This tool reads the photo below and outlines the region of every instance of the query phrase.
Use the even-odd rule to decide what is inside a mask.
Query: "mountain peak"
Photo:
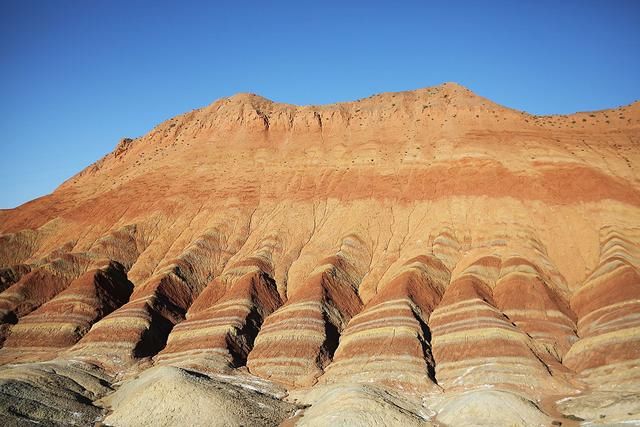
[[[256,93],[244,92],[237,93],[231,96],[218,99],[212,104],[226,103],[237,105],[264,106],[270,104],[285,106],[293,108],[306,108],[329,109],[342,105],[356,104],[361,103],[367,100],[375,100],[383,104],[385,99],[398,98],[413,98],[438,97],[457,96],[461,98],[476,99],[484,99],[464,86],[454,82],[447,82],[433,86],[410,90],[378,93],[357,100],[322,104],[293,104],[273,101]]]
[[[253,93],[245,92],[241,92],[233,95],[227,98],[221,98],[233,103],[250,103],[263,102],[267,102],[271,103],[272,101],[260,95]]]

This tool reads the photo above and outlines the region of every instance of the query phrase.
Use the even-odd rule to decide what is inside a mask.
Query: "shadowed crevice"
[[[151,310],[151,321],[149,326],[142,334],[141,338],[133,350],[134,357],[139,358],[149,357],[153,356],[159,352],[165,347],[169,333],[170,333],[174,326],[173,322],[167,319],[154,310]]]
[[[429,326],[418,316],[414,313],[416,320],[419,324],[421,329],[422,334],[419,337],[419,341],[422,348],[423,356],[425,360],[429,378],[436,384],[438,384],[436,377],[435,364],[435,360],[431,351],[431,345],[432,335]]]
[[[229,352],[232,358],[232,366],[236,368],[246,365],[248,354],[253,348],[254,342],[259,332],[264,320],[256,308],[253,308],[248,315],[245,323],[236,336],[231,335],[227,335],[226,340]]]
[[[326,364],[330,363],[333,359],[335,352],[339,345],[340,335],[340,331],[337,326],[332,323],[325,314],[324,325],[325,339],[322,345],[321,353],[325,355],[326,359]]]

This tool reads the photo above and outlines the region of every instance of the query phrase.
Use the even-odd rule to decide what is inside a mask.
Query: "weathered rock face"
[[[495,303],[494,289],[498,277],[502,276],[500,284],[504,293],[504,287],[514,286],[509,298],[530,306],[543,305],[548,289],[528,283],[525,287],[536,293],[535,298],[542,301],[542,305],[534,299],[526,299],[527,294],[519,293],[520,283],[516,279],[512,270],[506,275],[500,274],[503,266],[500,256],[481,257],[464,270],[448,287],[439,306],[430,318],[433,332],[433,344],[436,363],[436,377],[446,390],[464,390],[490,383],[493,387],[511,390],[540,399],[546,393],[570,391],[569,385],[564,390],[551,369],[558,362],[541,349],[534,338],[523,329],[529,325],[520,319],[521,328],[497,307],[510,307],[510,301],[503,298],[502,304]],[[518,314],[524,312],[511,309],[509,313]],[[552,306],[549,310],[551,317],[555,314]],[[566,339],[560,333],[559,340]],[[514,265],[507,263],[507,269]]]
[[[123,266],[113,261],[103,267],[91,270],[74,280],[68,288],[30,314],[21,319],[12,329],[9,337],[0,351],[0,363],[46,360],[55,358],[60,352],[76,343],[91,327],[95,322],[124,304],[132,293],[133,285],[127,280]]]
[[[291,294],[285,306],[270,316],[258,335],[256,348],[250,355],[248,366],[251,371],[259,375],[285,384],[296,385],[312,385],[331,361],[337,345],[340,334],[351,318],[361,310],[362,303],[357,293],[358,287],[365,273],[367,256],[366,245],[355,236],[346,236],[341,242],[339,250],[333,255],[321,260],[319,264],[309,275],[304,284]]]
[[[159,363],[181,363],[190,367],[205,363],[221,370],[233,367],[245,366],[247,357],[253,346],[255,338],[265,318],[282,304],[276,289],[274,281],[263,271],[248,272],[236,280],[219,300],[209,308],[193,315],[173,329],[167,345],[157,358]],[[215,281],[211,286],[221,286]]]
[[[580,419],[598,422],[640,421],[640,332],[640,104],[566,116],[534,116],[499,106],[453,83],[411,92],[381,94],[351,103],[298,107],[243,93],[166,121],[142,138],[123,139],[113,152],[66,182],[52,194],[0,214],[0,402],[0,421],[19,424],[24,417],[42,423],[90,423],[108,414],[105,423],[149,425],[168,424],[191,417],[192,424],[231,423],[306,425],[444,424],[449,425],[543,425]],[[215,402],[213,416],[195,416],[193,409],[204,399]],[[166,403],[166,390],[182,390],[195,398]]]
[[[369,382],[374,381],[404,390],[421,390],[433,388],[435,380],[434,373],[434,363],[430,347],[430,330],[427,324],[429,316],[439,301],[449,278],[449,270],[435,257],[419,256],[408,261],[395,278],[385,285],[358,315],[351,321],[341,337],[336,356],[322,380],[333,383],[343,381],[348,378],[355,382]]]
[[[602,234],[600,260],[596,269],[589,276],[583,285],[572,296],[571,303],[578,317],[578,335],[582,338],[570,348],[565,357],[566,366],[579,373],[592,388],[601,389],[635,389],[640,380],[638,370],[640,355],[640,277],[639,266],[638,229],[628,230],[618,230],[611,227]]]

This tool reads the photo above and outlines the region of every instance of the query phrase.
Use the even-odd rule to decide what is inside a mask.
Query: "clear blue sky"
[[[299,104],[318,104],[357,99],[378,92],[414,89],[453,80],[501,104],[538,114],[560,113],[607,108],[640,99],[640,1],[521,1],[517,0],[452,2],[250,1],[66,1],[0,0],[0,208],[12,207],[54,190],[60,183],[113,149],[121,137],[142,135],[163,120],[237,92],[255,92],[274,100]]]

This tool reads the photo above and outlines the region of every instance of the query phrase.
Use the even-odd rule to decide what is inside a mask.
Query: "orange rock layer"
[[[114,151],[62,185],[52,194],[0,214],[0,365],[56,359],[52,366],[83,364],[125,382],[155,364],[160,370],[185,369],[211,375],[250,374],[290,390],[330,390],[335,387],[383,388],[401,396],[454,396],[443,408],[467,407],[465,392],[487,393],[487,399],[524,399],[538,404],[544,420],[557,409],[544,403],[561,396],[640,393],[640,148],[640,104],[566,116],[534,116],[497,105],[453,83],[416,91],[382,94],[346,104],[298,107],[242,93],[166,121],[141,138],[123,140]],[[12,382],[31,371],[7,370]]]

